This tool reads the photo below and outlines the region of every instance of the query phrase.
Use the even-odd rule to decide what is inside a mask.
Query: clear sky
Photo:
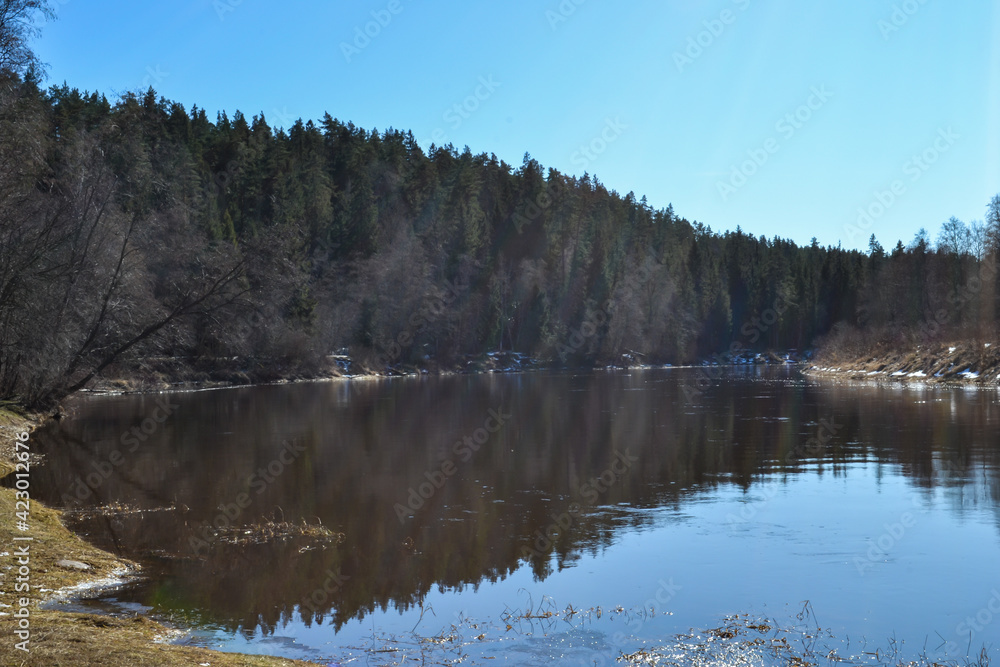
[[[264,2],[260,0],[175,0],[163,2],[56,0],[58,19],[47,26],[35,49],[50,66],[48,82],[114,94],[153,86],[160,94],[189,106],[265,115],[271,125],[288,126],[295,118],[318,119],[325,112],[369,129],[410,128],[425,149],[434,141],[494,154],[517,167],[526,151],[545,166],[578,176],[587,170],[612,189],[644,195],[657,208],[672,203],[678,214],[722,230],[740,227],[753,234],[865,248],[872,232],[887,249],[925,226],[934,238],[946,218],[983,219],[988,200],[1000,191],[1000,3],[989,0],[843,0],[823,3],[786,0],[663,1],[551,0],[498,2],[387,0]]]

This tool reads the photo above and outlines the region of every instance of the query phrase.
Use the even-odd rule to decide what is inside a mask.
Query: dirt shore
[[[253,667],[304,666],[316,664],[278,658],[225,653],[166,643],[180,632],[143,617],[120,618],[40,609],[43,603],[73,595],[92,588],[110,585],[140,574],[140,566],[89,545],[64,526],[60,512],[31,499],[26,530],[19,530],[18,501],[25,498],[14,489],[0,487],[0,541],[4,546],[0,556],[0,665],[50,667],[90,665],[113,667],[167,667],[201,665],[216,667]],[[0,410],[0,477],[14,474],[20,452],[31,451],[30,433],[45,420],[41,415],[24,415],[8,410]],[[17,435],[28,432],[27,449],[16,447]],[[30,466],[27,491],[30,496]],[[37,457],[31,456],[28,461],[37,463]]]
[[[985,387],[1000,387],[1000,343],[969,341],[957,341],[917,347],[910,350],[899,350],[886,346],[855,355],[822,353],[804,370],[808,376],[838,379],[904,383],[975,385]]]

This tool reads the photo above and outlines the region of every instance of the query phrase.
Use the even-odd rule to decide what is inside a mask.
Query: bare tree
[[[942,228],[938,236],[938,249],[943,252],[961,255],[970,253],[971,247],[971,242],[970,231],[964,222],[953,216],[943,224]]]
[[[39,69],[42,65],[28,45],[30,40],[38,36],[40,29],[36,21],[40,16],[47,19],[54,18],[55,13],[49,0],[0,0],[0,76],[22,75],[32,68]]]
[[[1000,194],[997,194],[990,202],[987,207],[986,221],[986,233],[989,245],[989,251],[996,255],[1000,253]]]
[[[24,128],[24,109],[0,108],[0,397],[18,396],[31,406],[44,407],[83,387],[107,367],[183,318],[202,316],[237,299],[248,289],[243,281],[243,263],[236,249],[226,243],[213,248],[183,214],[150,210],[130,203],[109,163],[106,147],[123,143],[115,124],[90,133],[61,139],[57,158],[45,159],[52,140],[43,127]]]
[[[13,86],[0,91],[0,396],[10,397],[23,376],[22,362],[26,354],[26,343],[32,343],[31,338],[26,336],[40,292],[36,295],[37,274],[49,268],[44,266],[45,248],[57,242],[60,234],[55,216],[51,215],[46,198],[37,186],[46,169],[43,114],[37,104],[21,98]]]
[[[505,338],[511,350],[513,350],[513,335],[514,315],[518,306],[513,297],[514,276],[509,264],[501,257],[498,267],[490,279],[489,286],[491,307],[492,311],[491,316],[494,320],[492,335],[496,336],[497,342],[497,352],[503,352]]]
[[[989,248],[988,231],[986,225],[980,220],[974,220],[970,223],[969,240],[969,251],[979,263],[984,259]]]

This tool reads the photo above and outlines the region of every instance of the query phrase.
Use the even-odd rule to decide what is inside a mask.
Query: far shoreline
[[[512,352],[490,353],[466,363],[475,367],[439,365],[433,362],[426,366],[407,364],[376,370],[362,364],[359,373],[347,373],[340,370],[313,376],[292,375],[288,377],[254,380],[245,374],[246,381],[161,378],[152,382],[149,378],[98,378],[91,387],[82,389],[64,398],[62,402],[70,402],[77,398],[151,395],[167,393],[181,393],[347,381],[365,382],[409,378],[465,376],[543,372],[590,372],[772,366],[789,366],[798,368],[805,377],[819,381],[916,386],[1000,388],[1000,345],[965,341],[910,349],[883,347],[873,352],[851,356],[829,353],[822,349],[814,355],[797,356],[797,351],[751,353],[722,362],[718,356],[687,364],[627,364],[561,365],[550,360],[539,360]],[[524,361],[515,365],[489,364],[482,361],[496,358],[509,360],[513,357]],[[53,415],[59,419],[65,412],[58,407]]]
[[[292,376],[285,378],[241,382],[202,380],[181,380],[170,382],[153,383],[121,378],[96,380],[93,387],[81,389],[65,397],[62,401],[69,401],[79,397],[136,396],[166,393],[188,393],[232,389],[346,381],[366,381],[441,377],[520,374],[543,372],[582,372],[722,368],[731,367],[740,368],[764,366],[787,366],[802,367],[806,362],[800,359],[788,359],[780,357],[775,353],[761,353],[756,355],[760,360],[735,360],[723,363],[707,359],[697,362],[682,364],[603,364],[569,366],[534,360],[532,364],[519,367],[465,369],[461,368],[409,366],[378,371],[367,370],[353,374],[337,373],[313,376]]]

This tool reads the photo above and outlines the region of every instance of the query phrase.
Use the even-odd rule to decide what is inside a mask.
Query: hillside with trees
[[[635,195],[608,190],[595,175],[572,176],[545,168],[526,154],[520,166],[450,145],[421,148],[408,130],[368,130],[329,116],[272,128],[263,115],[217,114],[165,100],[151,89],[114,100],[66,86],[42,86],[42,67],[26,44],[37,31],[31,17],[49,7],[43,0],[19,0],[0,6],[0,398],[43,408],[101,378],[243,382],[329,375],[337,358],[351,358],[353,371],[378,372],[400,367],[460,368],[490,352],[518,353],[551,364],[689,363],[768,351],[807,350],[817,342],[858,353],[875,345],[908,346],[918,340],[991,339],[998,323],[996,259],[1000,246],[1000,195],[989,204],[985,222],[946,221],[935,245],[922,229],[911,243],[885,251],[872,235],[868,253],[754,236],[739,229],[721,233]]]
[[[566,365],[618,363],[624,355],[650,363],[691,363],[720,354],[808,348],[835,326],[883,339],[990,337],[996,326],[996,261],[1000,198],[992,200],[984,223],[945,222],[936,246],[922,230],[911,244],[886,252],[872,236],[870,253],[752,236],[740,230],[721,233],[629,194],[610,191],[594,176],[574,177],[543,167],[527,155],[517,168],[489,155],[433,146],[425,153],[409,132],[366,130],[326,115],[318,123],[298,121],[286,130],[271,127],[263,115],[220,114],[214,119],[148,92],[115,101],[63,85],[42,89],[30,68],[24,78],[9,77],[0,99],[0,395],[38,405],[49,404],[103,374],[197,372],[199,377],[245,381],[324,374],[332,352],[345,349],[369,370],[405,364],[453,366],[474,355],[507,350]]]

